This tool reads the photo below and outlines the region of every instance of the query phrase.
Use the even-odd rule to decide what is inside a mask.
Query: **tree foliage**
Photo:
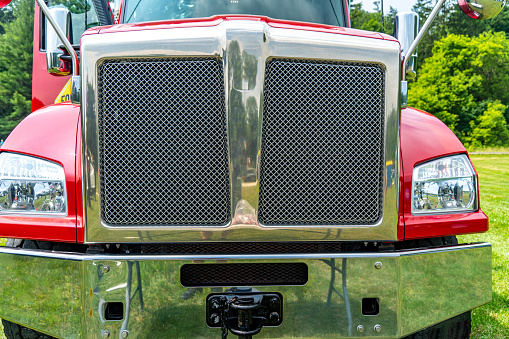
[[[0,11],[0,35],[4,34],[5,32],[4,25],[7,24],[13,20],[14,20],[14,15],[13,17],[12,10],[8,7],[4,8],[1,8]]]
[[[463,142],[474,147],[509,145],[509,138],[507,124],[509,117],[509,92],[506,88],[509,83],[509,43],[505,36],[509,33],[509,10],[504,10],[493,20],[473,20],[464,14],[455,0],[448,0],[439,12],[418,47],[418,75],[416,83],[410,83],[409,104],[434,114],[451,128]],[[352,4],[352,27],[374,31],[381,31],[381,18],[379,1],[374,1],[374,13],[368,12],[363,9],[361,4]],[[417,0],[412,10],[419,15],[421,28],[429,17],[438,0]],[[391,20],[385,20],[393,23],[396,11],[391,7]]]
[[[26,116],[31,112],[32,65],[33,25],[34,3],[30,0],[18,0],[11,3],[13,19],[3,26],[6,34],[0,35],[0,137],[5,138],[16,125]]]
[[[363,9],[362,3],[352,3],[351,6],[350,16],[351,20],[351,26],[354,28],[365,30],[378,32],[382,32],[382,18],[380,5],[380,1],[374,1],[374,12],[370,12]],[[393,35],[394,24],[394,20],[397,13],[397,10],[391,6],[388,12],[384,7],[384,31],[386,34]]]
[[[496,17],[490,20],[473,20],[464,13],[459,6],[456,0],[447,0],[428,30],[419,45],[419,59],[424,60],[430,57],[432,54],[433,47],[436,42],[450,34],[463,35],[471,37],[479,36],[481,33],[490,31],[497,32],[503,32],[509,35],[509,10],[505,9]],[[417,0],[412,10],[418,14],[420,22],[420,26],[422,27],[436,4],[438,0]]]
[[[487,103],[487,110],[485,111],[473,121],[470,121],[471,133],[464,139],[468,146],[479,147],[484,146],[488,147],[505,146],[509,144],[509,132],[504,114],[507,110],[508,107],[500,103],[500,101]]]
[[[423,63],[418,81],[410,84],[409,99],[409,105],[430,112],[439,118],[451,128],[462,141],[474,144],[477,137],[482,137],[479,142],[493,142],[490,138],[483,135],[489,131],[480,132],[479,128],[483,129],[489,121],[499,124],[506,125],[505,119],[506,106],[509,106],[509,92],[505,89],[509,81],[509,41],[503,32],[496,33],[486,32],[472,38],[467,36],[451,34],[435,43],[432,56]],[[503,130],[492,132],[504,135]],[[501,112],[501,116],[496,115],[494,111]]]
[[[465,35],[470,37],[474,37],[486,31],[503,32],[509,35],[509,10],[503,10],[496,18],[489,20],[474,20],[465,15],[458,5],[456,0],[447,0],[445,4],[439,12],[421,41],[418,47],[418,51],[420,63],[431,56],[433,47],[436,42],[450,34]],[[368,11],[363,9],[361,3],[355,3],[351,4],[351,19],[352,27],[365,30],[381,32],[382,30],[380,7],[380,1],[373,1],[373,12]],[[420,26],[422,27],[430,15],[438,0],[417,0],[412,9],[419,17]],[[398,12],[390,6],[390,10],[385,15],[385,33],[393,35],[394,18]]]

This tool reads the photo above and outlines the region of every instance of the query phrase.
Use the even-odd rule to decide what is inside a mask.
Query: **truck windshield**
[[[267,16],[276,19],[310,22],[338,26],[345,26],[345,9],[343,0],[126,0],[123,18],[123,23],[145,22],[163,20],[209,17],[215,15],[252,15]]]

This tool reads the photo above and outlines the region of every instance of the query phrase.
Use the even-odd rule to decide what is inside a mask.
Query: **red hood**
[[[378,39],[393,41],[398,41],[394,38],[385,34],[348,28],[321,24],[280,20],[262,16],[239,15],[233,16],[221,15],[205,18],[185,19],[140,23],[122,24],[110,26],[104,26],[92,28],[86,31],[84,35],[104,33],[111,33],[158,29],[186,28],[191,27],[209,27],[216,26],[225,21],[244,20],[265,22],[270,26],[276,28],[280,28],[301,30],[322,32]]]

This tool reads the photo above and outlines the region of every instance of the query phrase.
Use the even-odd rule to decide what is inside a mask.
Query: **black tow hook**
[[[258,334],[264,326],[279,326],[282,322],[282,295],[278,293],[261,293],[234,293],[212,294],[207,297],[207,325],[210,327],[222,327],[222,339],[227,337],[228,331],[242,339],[249,339],[254,335]]]

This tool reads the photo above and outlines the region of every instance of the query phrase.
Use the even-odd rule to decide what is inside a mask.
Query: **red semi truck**
[[[396,20],[396,38],[384,34],[350,29],[348,1],[282,0],[278,1],[124,0],[115,10],[117,24],[106,0],[80,2],[69,0],[37,1],[35,9],[33,75],[33,111],[9,136],[0,151],[0,236],[10,239],[0,250],[0,311],[6,338],[143,338],[294,337],[467,338],[470,333],[470,310],[491,301],[491,245],[487,243],[459,244],[455,235],[487,231],[489,218],[481,211],[477,175],[463,145],[446,126],[430,114],[406,107],[407,87],[406,76],[414,74],[416,45],[445,1],[440,0],[418,35],[416,14],[402,12]],[[473,18],[487,19],[501,11],[504,1],[460,1],[463,10]]]

